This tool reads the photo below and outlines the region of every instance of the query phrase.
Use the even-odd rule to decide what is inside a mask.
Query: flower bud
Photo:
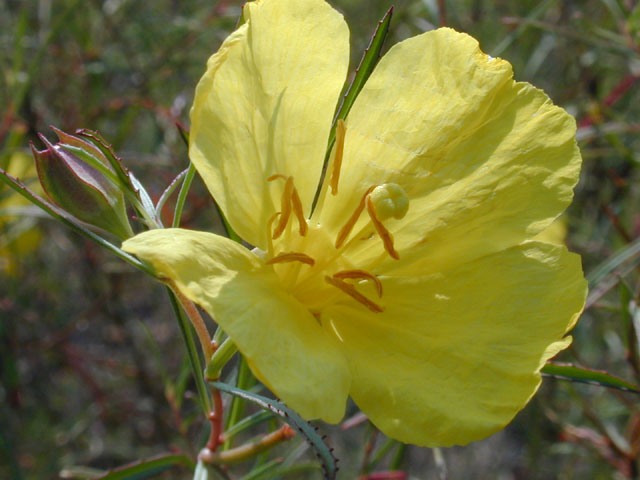
[[[63,133],[57,132],[64,145],[69,144],[79,152],[77,156],[71,153],[60,143],[53,145],[44,136],[38,135],[47,148],[40,151],[31,145],[41,185],[49,198],[56,204],[82,221],[107,231],[123,239],[131,237],[133,233],[126,214],[126,207],[122,190],[104,174],[112,171],[105,159],[96,154],[96,149],[82,140]],[[103,172],[82,159],[78,156],[92,159],[103,168]]]

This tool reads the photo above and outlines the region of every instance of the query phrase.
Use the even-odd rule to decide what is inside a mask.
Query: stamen
[[[333,274],[333,278],[342,279],[361,279],[368,280],[374,283],[378,296],[382,298],[383,289],[381,281],[375,276],[363,270],[345,270]]]
[[[267,251],[269,256],[273,255],[273,246],[272,231],[273,223],[277,217],[281,215],[280,211],[275,213],[275,214],[271,216],[267,223],[267,247],[268,247]]]
[[[378,218],[375,211],[374,205],[371,199],[371,197],[367,197],[366,200],[367,205],[367,209],[373,225],[376,230],[381,238],[385,249],[393,259],[399,260],[399,256],[397,252],[394,248],[393,239],[392,235]]]
[[[275,239],[279,237],[287,226],[287,223],[289,223],[289,218],[291,215],[291,190],[293,187],[293,180],[290,176],[284,186],[284,192],[282,192],[282,198],[280,202],[281,213],[280,218],[271,238]]]
[[[336,137],[332,173],[330,184],[332,195],[338,195],[338,186],[344,149],[344,143],[346,132],[346,127],[344,122],[342,119],[338,119],[336,126]]]
[[[269,265],[279,263],[293,262],[295,261],[303,263],[312,266],[315,264],[315,260],[309,256],[303,253],[293,252],[283,253],[277,255],[266,262]]]
[[[277,179],[282,179],[286,180],[287,178],[287,177],[281,174],[275,174],[267,178],[268,183]]]
[[[367,197],[376,186],[374,185],[369,188],[364,194],[359,204],[356,209],[352,215],[340,231],[337,236],[335,244],[335,248],[340,248],[352,230],[359,218],[361,214],[364,209]]]
[[[325,281],[331,285],[337,288],[351,297],[362,304],[370,310],[375,313],[380,313],[384,311],[383,307],[370,300],[365,296],[358,292],[354,286],[338,278],[330,277],[325,275]]]
[[[305,236],[307,232],[308,228],[304,215],[301,201],[296,189],[293,187],[291,198],[291,202],[293,209],[293,211],[297,218],[299,227],[299,232],[301,236]]]
[[[273,232],[272,239],[277,239],[284,231],[289,220],[292,211],[296,215],[298,222],[300,235],[305,236],[308,230],[308,226],[305,219],[301,201],[293,182],[293,177],[287,177],[280,174],[276,174],[267,178],[267,181],[272,181],[278,179],[283,179],[286,181],[284,190],[281,199],[281,216],[278,224]]]

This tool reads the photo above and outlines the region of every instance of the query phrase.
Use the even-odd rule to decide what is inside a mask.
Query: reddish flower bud
[[[60,143],[53,145],[44,136],[38,135],[47,148],[40,151],[31,145],[41,185],[49,198],[62,208],[84,222],[107,231],[123,239],[131,237],[133,233],[126,214],[126,207],[122,190],[106,175],[113,173],[113,177],[117,178],[106,160],[96,148],[83,140],[56,130],[61,140],[78,151],[78,156],[71,153]],[[95,166],[78,157],[90,158],[95,162]]]

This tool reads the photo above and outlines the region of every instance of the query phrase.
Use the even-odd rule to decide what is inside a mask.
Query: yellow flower
[[[334,112],[348,69],[348,30],[342,16],[321,0],[263,0],[246,4],[245,21],[209,60],[206,72],[198,85],[191,114],[190,157],[235,231],[256,249],[252,250],[214,234],[177,229],[147,231],[125,242],[122,248],[145,260],[215,318],[245,356],[257,377],[304,417],[336,422],[342,418],[348,394],[383,432],[402,441],[428,446],[462,444],[487,436],[506,425],[540,386],[540,367],[571,341],[565,334],[575,324],[585,300],[586,288],[579,257],[558,246],[531,240],[568,206],[582,161],[574,139],[575,121],[530,84],[513,82],[510,63],[482,54],[475,39],[445,28],[398,43],[384,56],[358,97],[345,124],[338,124],[338,138],[315,211],[311,212]]]

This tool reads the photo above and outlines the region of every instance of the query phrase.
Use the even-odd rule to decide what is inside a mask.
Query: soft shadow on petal
[[[325,153],[331,122],[341,89],[346,78],[349,59],[349,32],[342,16],[322,0],[280,0],[245,4],[247,22],[225,40],[219,51],[209,59],[207,71],[198,84],[191,114],[190,157],[214,197],[221,207],[235,231],[253,245],[266,249],[267,220],[279,207],[283,186],[281,182],[268,183],[266,179],[274,173],[293,177],[307,215],[317,186]]]
[[[548,226],[569,204],[578,178],[581,160],[575,141],[575,120],[562,109],[553,105],[545,94],[528,84],[513,82],[511,66],[506,61],[491,58],[480,51],[475,39],[448,29],[440,29],[407,40],[393,47],[381,61],[359,96],[348,119],[340,192],[336,199],[328,198],[321,211],[321,222],[326,228],[339,229],[352,211],[344,205],[354,205],[369,185],[391,182],[401,185],[410,197],[409,213],[402,219],[389,221],[387,226],[394,234],[401,262],[390,261],[380,270],[414,268],[419,263],[434,271],[453,262],[462,262],[518,244]],[[386,258],[380,248],[368,248],[380,242],[360,242],[360,251],[351,255],[362,264],[371,264]]]
[[[336,341],[322,329],[314,317],[298,302],[282,289],[271,268],[266,266],[259,258],[240,245],[226,238],[209,233],[177,229],[163,229],[145,232],[125,242],[122,249],[150,263],[161,276],[171,279],[184,295],[207,311],[233,340],[242,354],[246,356],[256,375],[286,403],[307,419],[318,418],[335,423],[343,417],[350,381],[348,367]]]
[[[352,368],[353,383],[351,394],[357,404],[385,434],[405,442],[428,446],[447,446],[466,443],[486,437],[504,427],[535,393],[541,382],[539,371],[546,361],[571,342],[564,335],[575,323],[584,305],[586,289],[579,258],[562,247],[536,242],[528,242],[445,272],[423,277],[383,278],[385,312],[380,314],[367,313],[358,305],[335,307],[322,318],[324,324],[335,327]]]

